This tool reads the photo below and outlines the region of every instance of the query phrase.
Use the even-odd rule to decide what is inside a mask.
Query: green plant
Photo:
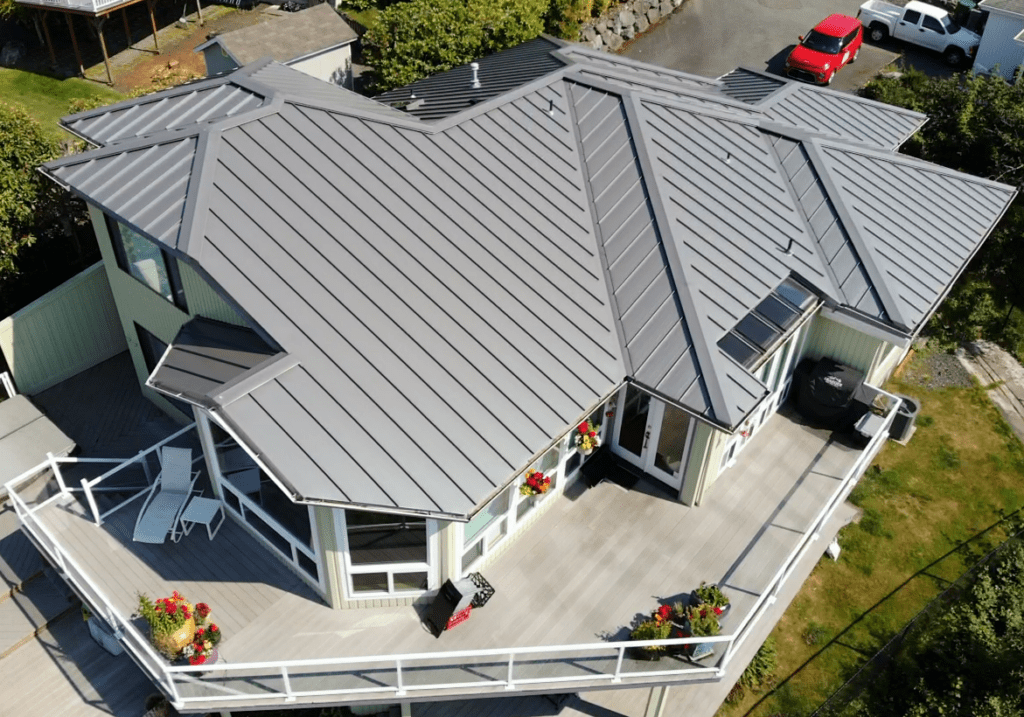
[[[778,651],[774,637],[769,636],[758,650],[739,679],[737,683],[747,688],[752,689],[769,686],[774,682],[774,678],[778,665]]]
[[[884,520],[880,512],[876,509],[868,507],[864,511],[859,523],[861,529],[871,535],[878,537],[891,537],[890,533],[884,528]]]
[[[690,634],[697,637],[712,636],[718,635],[720,631],[720,625],[716,608],[709,605],[698,605],[686,608],[685,615],[689,625]]]
[[[933,416],[929,415],[919,415],[916,421],[916,425],[920,427],[929,427],[933,425],[935,420]]]
[[[812,621],[807,627],[802,634],[803,641],[809,646],[813,646],[825,642],[829,636],[829,630],[820,624]]]
[[[733,685],[725,699],[726,703],[731,705],[741,702],[744,698],[746,693],[743,685],[738,682]]]
[[[700,585],[695,591],[699,602],[714,607],[725,607],[730,604],[730,600],[721,590],[717,585],[709,585],[703,580]]]
[[[545,19],[545,28],[547,32],[562,38],[570,40],[576,40],[579,33],[580,24],[591,16],[593,11],[594,0],[551,0]]]
[[[652,619],[640,621],[630,633],[631,639],[639,641],[642,640],[656,640],[667,639],[670,635],[672,626],[671,622]],[[653,652],[661,652],[665,650],[666,646],[650,646],[642,648]]]
[[[961,458],[957,450],[951,445],[951,441],[948,436],[944,436],[938,448],[936,459],[938,466],[945,469],[959,469],[962,464]]]

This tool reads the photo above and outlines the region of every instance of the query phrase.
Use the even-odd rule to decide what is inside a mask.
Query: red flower
[[[586,434],[589,430],[589,426],[587,420],[578,425],[578,431],[582,434]]]
[[[590,431],[588,434],[588,436],[592,438],[596,437],[596,432],[594,431]]]
[[[707,610],[704,609],[700,610],[700,617],[706,617],[706,611]]]
[[[202,637],[204,634],[204,629],[200,627],[196,629],[195,637],[198,638]]]
[[[177,603],[171,603],[167,605],[166,613],[170,615],[174,615],[177,611]]]
[[[177,600],[181,600],[183,598],[182,597],[177,591],[173,591],[172,593],[172,597]]]
[[[723,611],[721,607],[720,607],[715,606],[714,609],[715,614],[720,616],[721,615]]]
[[[204,664],[206,660],[206,657],[200,654],[193,654],[189,659],[189,663],[194,666]]]
[[[666,605],[662,605],[658,610],[658,615],[661,619],[666,620],[671,616],[672,610],[670,606]]]
[[[219,630],[219,629],[216,624],[211,623],[209,627],[210,632],[215,632]]]
[[[210,607],[204,603],[197,603],[195,608],[200,617],[205,618],[208,616],[211,611]]]

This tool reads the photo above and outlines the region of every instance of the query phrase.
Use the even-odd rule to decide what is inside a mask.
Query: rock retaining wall
[[[601,17],[585,23],[581,28],[579,40],[594,49],[614,52],[620,49],[622,45],[672,13],[675,9],[682,4],[683,0],[630,0],[611,9]]]

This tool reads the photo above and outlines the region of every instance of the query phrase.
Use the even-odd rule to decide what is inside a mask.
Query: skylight
[[[747,369],[753,367],[798,321],[815,303],[815,294],[794,279],[787,278],[751,311],[738,322],[735,327],[718,342],[719,347]]]

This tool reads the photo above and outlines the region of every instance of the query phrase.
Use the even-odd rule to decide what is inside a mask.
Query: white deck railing
[[[5,395],[0,398],[12,398],[17,395],[17,393],[12,379],[9,373],[5,371],[6,372],[0,372],[0,391]]]
[[[122,5],[132,1],[133,0],[15,0],[19,3],[32,6],[41,6],[64,9],[97,13],[102,10]]]
[[[544,687],[556,689],[585,684],[646,684],[723,678],[732,659],[751,633],[754,625],[762,618],[822,530],[884,444],[900,402],[897,396],[875,389],[890,399],[884,421],[850,468],[736,630],[729,635],[644,641],[613,642],[303,660],[272,661],[194,666],[171,666],[156,653],[139,631],[113,609],[113,605],[52,536],[34,513],[61,496],[57,495],[31,508],[17,494],[17,486],[62,459],[53,459],[7,484],[19,516],[38,547],[60,568],[61,574],[95,611],[119,631],[122,642],[138,664],[180,709],[210,703],[267,703],[274,700],[289,702],[311,697],[401,697],[410,694],[460,690],[465,693]],[[724,654],[715,667],[673,662],[670,669],[631,670],[624,660],[628,648],[658,645],[677,646],[707,643],[725,644]],[[117,470],[83,483],[83,490],[88,491]],[[460,679],[430,679],[443,672],[456,673]],[[180,432],[143,453],[147,453],[175,438]],[[63,492],[69,491],[58,478]]]

